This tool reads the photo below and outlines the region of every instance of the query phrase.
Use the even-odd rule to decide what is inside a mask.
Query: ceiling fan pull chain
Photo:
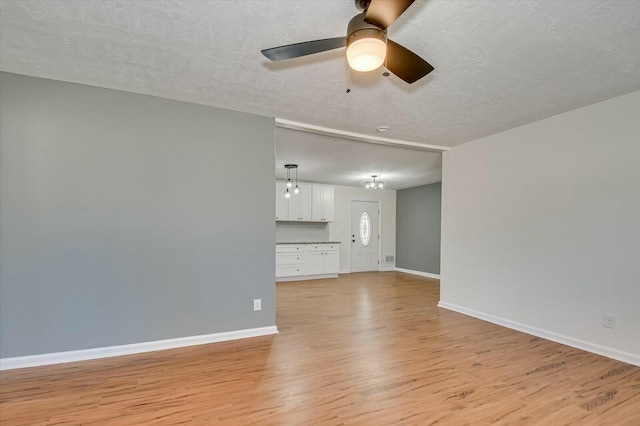
[[[347,76],[347,87],[346,92],[347,94],[351,92],[351,90],[349,86],[350,84],[350,68],[348,65],[346,68],[347,73],[346,78]]]

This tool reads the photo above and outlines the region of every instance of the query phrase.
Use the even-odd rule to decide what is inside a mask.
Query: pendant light
[[[297,172],[298,169],[296,164],[295,171],[295,183],[294,194],[298,195],[300,193],[300,189],[298,185],[298,181]]]
[[[285,164],[284,166],[287,171],[287,180],[285,185],[285,189],[283,193],[285,198],[290,198],[292,194],[296,195],[300,193],[300,189],[298,185],[297,178],[297,172],[298,164]],[[293,168],[295,171],[295,180],[296,181],[292,182],[291,177],[291,171]]]

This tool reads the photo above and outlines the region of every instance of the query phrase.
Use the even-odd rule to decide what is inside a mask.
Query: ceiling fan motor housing
[[[364,20],[365,13],[361,13],[353,17],[348,24],[347,33],[347,47],[356,40],[363,38],[376,38],[386,43],[387,37],[386,29],[383,29],[375,25],[369,23]]]
[[[355,1],[355,5],[358,10],[364,10],[368,9],[369,5],[371,2],[371,0],[353,0]]]

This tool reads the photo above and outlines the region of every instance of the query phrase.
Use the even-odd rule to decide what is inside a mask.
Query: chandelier
[[[384,188],[384,182],[380,181],[376,181],[377,176],[379,175],[372,175],[373,180],[371,181],[366,181],[365,184],[365,188],[368,189],[372,189],[383,190]]]

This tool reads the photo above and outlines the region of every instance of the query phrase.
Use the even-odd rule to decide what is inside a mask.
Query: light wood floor
[[[439,296],[439,282],[397,272],[352,274],[329,280],[277,284],[278,335],[101,360],[2,372],[0,376],[0,425],[73,424],[124,425],[128,424],[321,425],[484,425],[640,425],[640,369],[435,307]]]

